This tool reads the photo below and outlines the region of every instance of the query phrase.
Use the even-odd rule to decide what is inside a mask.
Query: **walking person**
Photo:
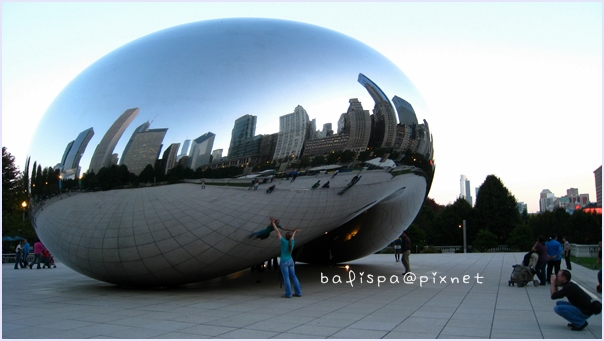
[[[400,258],[401,251],[402,247],[402,241],[400,237],[398,237],[393,243],[395,259],[395,262],[399,262]]]
[[[547,273],[546,277],[549,283],[550,275],[557,274],[560,270],[562,254],[563,249],[561,244],[557,240],[557,236],[555,233],[545,245],[547,249],[547,253],[549,257],[547,265]],[[556,270],[553,273],[552,270]]]
[[[569,321],[568,326],[574,331],[581,331],[588,325],[587,320],[592,314],[591,297],[586,293],[575,283],[571,281],[571,273],[567,270],[560,270],[557,275],[552,275],[550,279],[551,284],[550,289],[551,300],[560,299],[566,297],[569,301],[557,301],[554,310],[558,315]],[[557,286],[563,287],[559,290]]]
[[[546,284],[545,266],[546,266],[548,259],[547,249],[545,245],[545,236],[539,235],[537,241],[533,247],[532,250],[538,254],[538,259],[537,263],[536,268],[537,275],[540,282],[540,285],[545,286]]]
[[[28,266],[28,262],[27,259],[30,252],[30,245],[27,240],[28,239],[24,239],[23,244],[23,254],[21,262],[21,267],[23,268]]]
[[[30,265],[29,264],[30,269],[32,269],[34,264],[37,264],[37,269],[41,269],[40,263],[42,256],[42,251],[45,249],[43,245],[40,241],[37,241],[34,245],[34,259]]]
[[[566,265],[566,269],[571,270],[572,270],[571,259],[570,260],[571,254],[571,247],[570,243],[566,237],[565,235],[563,238],[563,245],[564,257]]]
[[[597,285],[596,289],[598,293],[601,293],[602,291],[602,271],[601,268],[597,275],[598,281],[599,284]],[[600,241],[598,245],[599,246],[598,259],[596,265],[602,265],[602,242]]]
[[[201,188],[204,189],[205,189],[205,180],[202,180],[201,184]]]
[[[19,269],[19,265],[21,265],[21,260],[23,252],[23,247],[22,249],[21,241],[18,241],[17,245],[15,249],[15,264],[14,269]]]
[[[300,284],[295,272],[295,264],[291,253],[293,251],[295,242],[294,238],[296,233],[301,231],[296,229],[292,232],[288,231],[284,237],[282,237],[278,227],[277,227],[275,218],[271,217],[270,219],[274,230],[276,232],[281,244],[281,253],[280,266],[285,288],[285,294],[281,297],[288,298],[292,297],[292,290],[290,280],[293,282],[294,290],[294,294],[293,296],[298,297],[302,296]]]
[[[407,233],[407,231],[404,231],[402,235],[402,262],[405,268],[405,273],[404,271],[403,276],[407,273],[411,271],[410,267],[410,263],[409,259],[411,251],[411,241]]]

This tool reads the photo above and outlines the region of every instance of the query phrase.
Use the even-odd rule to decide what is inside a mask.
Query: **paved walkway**
[[[357,339],[402,338],[504,338],[539,339],[602,338],[602,315],[593,316],[585,330],[578,332],[569,330],[565,321],[553,312],[554,301],[549,298],[549,286],[507,286],[513,265],[521,262],[523,253],[495,253],[491,254],[433,254],[411,255],[412,270],[418,276],[412,284],[402,284],[402,264],[394,262],[394,255],[372,255],[349,263],[349,272],[343,267],[326,267],[297,264],[296,269],[302,285],[303,298],[281,299],[277,272],[273,270],[257,273],[243,271],[217,279],[175,288],[157,289],[131,289],[103,283],[78,274],[59,263],[56,269],[13,269],[14,264],[2,264],[2,337],[35,339],[132,338],[142,339],[151,338],[226,338],[249,339],[272,338],[353,338]],[[595,295],[596,272],[574,264],[573,279]],[[400,283],[390,283],[390,279],[396,275]],[[451,283],[452,277],[457,277],[460,283]],[[354,282],[346,283],[354,276]]]

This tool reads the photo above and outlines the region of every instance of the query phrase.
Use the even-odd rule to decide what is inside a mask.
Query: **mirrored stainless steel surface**
[[[30,149],[31,162],[46,167],[58,164],[70,154],[69,176],[75,175],[73,160],[79,160],[80,174],[124,159],[141,169],[147,161],[161,157],[169,146],[188,146],[187,140],[197,141],[195,148],[223,149],[227,155],[235,121],[245,115],[257,116],[255,135],[279,133],[281,117],[302,108],[319,129],[326,122],[335,127],[352,104],[358,102],[373,116],[370,144],[402,151],[399,159],[377,158],[360,173],[362,180],[350,187],[350,181],[358,172],[299,177],[296,181],[274,179],[273,183],[261,184],[257,191],[231,186],[213,186],[209,179],[204,190],[197,181],[163,186],[76,193],[51,198],[32,207],[36,231],[44,244],[63,263],[87,276],[111,283],[136,286],[160,286],[184,284],[232,273],[279,255],[279,245],[274,233],[267,239],[247,238],[268,225],[270,215],[280,218],[284,226],[300,228],[303,232],[296,236],[299,261],[326,262],[330,250],[342,261],[358,258],[383,248],[405,230],[415,217],[429,191],[434,171],[432,139],[427,108],[416,88],[400,70],[377,51],[345,35],[316,26],[282,20],[242,18],[205,21],[178,26],[145,36],[106,55],[78,75],[57,97],[40,122]],[[341,133],[362,128],[343,119]],[[211,159],[200,152],[197,164],[204,165]],[[330,188],[311,188],[318,181],[331,183]],[[265,192],[273,184],[275,191]]]

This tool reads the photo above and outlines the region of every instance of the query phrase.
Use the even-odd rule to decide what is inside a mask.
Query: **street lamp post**
[[[25,201],[23,201],[21,205],[23,209],[23,222],[25,219],[25,210],[27,206],[27,202]]]
[[[463,252],[466,253],[467,253],[467,242],[466,225],[466,220],[463,220]]]

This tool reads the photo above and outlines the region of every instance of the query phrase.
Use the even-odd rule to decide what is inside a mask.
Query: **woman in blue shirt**
[[[275,218],[271,217],[270,219],[273,227],[281,244],[281,256],[280,267],[284,281],[285,289],[285,294],[281,297],[288,298],[292,298],[292,293],[290,281],[293,282],[294,288],[294,297],[302,297],[300,284],[296,276],[294,266],[295,265],[291,254],[294,248],[294,235],[301,230],[295,229],[293,233],[288,231],[283,238],[277,226]]]

